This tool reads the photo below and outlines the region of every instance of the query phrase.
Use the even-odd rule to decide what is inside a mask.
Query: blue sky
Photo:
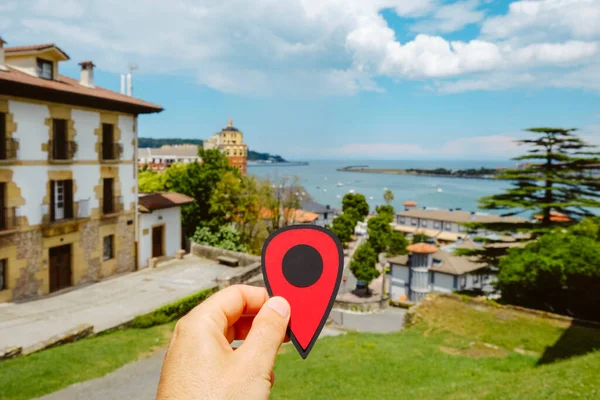
[[[120,75],[130,62],[139,65],[134,77],[134,95],[165,106],[165,112],[140,118],[140,135],[152,137],[206,138],[225,125],[229,116],[243,133],[251,149],[279,154],[291,159],[505,159],[519,152],[511,140],[522,136],[521,129],[539,125],[581,128],[586,139],[600,145],[600,0],[556,0],[512,1],[360,0],[264,0],[250,4],[242,0],[157,2],[136,0],[124,3],[114,0],[57,3],[47,0],[11,2],[0,4],[0,35],[12,45],[54,42],[72,57],[60,67],[63,75],[78,76],[77,62],[91,58],[96,64],[96,84],[119,91]]]

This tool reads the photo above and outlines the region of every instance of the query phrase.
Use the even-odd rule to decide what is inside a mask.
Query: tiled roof
[[[314,222],[319,216],[318,214],[303,210],[295,209],[282,209],[283,213],[287,221],[293,222],[304,223]],[[260,210],[259,217],[262,219],[269,219],[273,218],[273,210],[267,208],[263,208]]]
[[[333,212],[333,209],[309,199],[304,199],[300,201],[301,205],[301,209],[309,211],[315,213],[321,214],[322,213],[329,213]]]
[[[5,52],[9,54],[15,53],[46,50],[47,49],[54,48],[65,56],[66,60],[71,58],[62,50],[53,43],[47,43],[45,44],[41,44],[21,46],[13,46],[4,48]]]
[[[140,212],[147,213],[156,210],[170,208],[192,203],[194,199],[186,195],[174,192],[167,192],[163,193],[158,193],[140,194],[138,202],[139,204],[138,208]]]
[[[471,257],[453,255],[453,253],[440,249],[433,254],[433,260],[434,264],[429,270],[452,275],[460,275],[474,271],[486,267],[486,264],[477,262]],[[390,264],[409,266],[408,255],[401,255],[394,257],[387,260]]]
[[[411,252],[417,253],[426,254],[434,253],[438,251],[438,248],[436,246],[425,243],[415,243],[417,244],[408,245],[406,249]]]
[[[551,222],[570,222],[571,218],[566,215],[566,214],[554,211],[550,211],[550,218]],[[543,215],[537,215],[534,217],[538,220],[542,220],[543,219]]]
[[[8,66],[8,71],[0,71],[0,85],[3,85],[1,94],[10,94],[21,97],[33,98],[61,103],[109,109],[117,111],[121,110],[134,113],[150,113],[163,111],[162,107],[152,103],[116,92],[99,87],[90,88],[80,84],[78,80],[62,75],[56,80],[49,80],[33,76]]]

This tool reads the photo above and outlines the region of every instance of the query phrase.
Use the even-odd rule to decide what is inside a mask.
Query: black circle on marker
[[[302,288],[311,286],[316,283],[321,276],[323,271],[323,259],[316,249],[308,245],[300,244],[289,249],[284,256],[282,262],[282,271],[285,278],[288,282],[294,286]]]

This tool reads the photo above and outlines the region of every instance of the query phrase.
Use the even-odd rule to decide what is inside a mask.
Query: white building
[[[93,78],[94,64],[90,61],[81,62],[80,79],[74,79],[60,74],[61,64],[69,59],[68,55],[54,44],[12,47],[3,47],[5,42],[0,39],[0,302],[30,298],[88,282],[92,282],[117,273],[135,270],[137,189],[136,147],[138,114],[161,112],[162,107],[96,86]]]
[[[159,172],[163,171],[174,163],[179,162],[186,164],[195,163],[201,163],[201,159],[198,154],[199,145],[184,144],[182,145],[165,145],[159,148],[140,148],[138,151],[138,164],[140,168],[146,166],[148,169]]]
[[[459,209],[442,210],[434,209],[430,209],[425,208],[413,208],[397,213],[396,220],[395,230],[408,234],[422,234],[440,241],[449,242],[455,242],[466,237],[468,232],[463,224],[471,222],[500,222],[509,224],[526,222],[526,220],[518,217],[502,217],[497,215],[463,211]],[[485,235],[489,232],[479,232],[480,235]]]
[[[495,279],[496,270],[483,264],[475,262],[468,257],[460,257],[452,254],[453,248],[441,249],[427,243],[417,243],[407,247],[411,254],[398,256],[387,260],[390,265],[390,291],[392,300],[406,300],[418,302],[428,293],[449,293],[459,290],[479,289],[486,293],[493,292],[492,284]]]
[[[193,202],[192,198],[182,194],[171,192],[166,193],[140,193],[139,198],[139,220],[141,233],[139,244],[139,255],[138,260],[140,269],[148,266],[148,262],[150,258],[173,257],[178,250],[182,249],[181,214],[181,206]]]

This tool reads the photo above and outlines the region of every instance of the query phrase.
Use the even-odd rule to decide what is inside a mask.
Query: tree
[[[535,135],[534,137],[517,141],[518,145],[528,146],[527,153],[513,160],[528,162],[515,169],[510,169],[498,174],[497,178],[512,181],[512,187],[503,193],[480,199],[480,209],[503,211],[501,216],[508,217],[525,214],[526,219],[535,214],[540,221],[536,223],[528,220],[521,222],[509,221],[465,224],[472,233],[480,230],[496,232],[501,236],[515,231],[526,232],[522,239],[531,240],[558,225],[567,225],[577,222],[580,218],[593,215],[591,209],[600,207],[600,178],[594,177],[593,171],[598,169],[600,153],[594,151],[594,146],[588,144],[574,134],[575,129],[545,128],[531,128],[526,131]],[[464,255],[476,255],[482,261],[496,265],[500,257],[506,253],[506,247],[497,246],[498,242],[487,238],[481,240],[488,244],[481,250],[460,251]],[[555,213],[562,213],[569,218],[556,218]]]
[[[513,304],[571,315],[579,318],[600,320],[600,247],[600,218],[589,218],[568,229],[556,229],[522,248],[513,248],[500,260],[497,287],[501,292],[503,301]]]
[[[394,199],[394,194],[390,189],[386,189],[383,196],[384,200],[388,206]]]
[[[370,219],[367,224],[368,240],[369,244],[376,252],[378,254],[386,251],[390,243],[392,233],[392,229],[388,221],[387,214],[381,214]]]
[[[367,288],[371,281],[380,275],[380,271],[377,270],[376,266],[378,259],[378,255],[368,242],[360,245],[356,251],[350,264],[351,271],[356,278],[366,284]]]
[[[387,257],[393,257],[399,255],[407,254],[409,252],[405,249],[409,245],[408,241],[403,233],[396,231],[392,231],[390,241],[387,252]]]
[[[214,232],[208,227],[198,227],[192,238],[194,242],[233,251],[243,252],[247,251],[245,247],[242,243],[240,232],[236,230],[236,228],[230,225],[225,225],[220,227],[218,231]]]
[[[143,170],[138,175],[138,187],[140,192],[144,193],[161,192],[166,190],[165,180],[165,176],[156,172],[149,170]]]
[[[382,206],[377,206],[376,209],[378,216],[382,216],[388,220],[388,223],[392,223],[394,220],[395,212],[393,206],[389,205],[386,205]]]
[[[412,239],[412,243],[423,243],[428,242],[431,238],[428,236],[424,234],[414,234]]]
[[[331,230],[339,239],[346,248],[348,242],[350,242],[353,233],[356,225],[356,221],[348,214],[344,213],[335,217],[332,223]]]
[[[342,212],[353,212],[349,210],[355,210],[357,219],[361,221],[369,214],[369,206],[366,200],[365,196],[359,193],[347,193],[342,200]]]

